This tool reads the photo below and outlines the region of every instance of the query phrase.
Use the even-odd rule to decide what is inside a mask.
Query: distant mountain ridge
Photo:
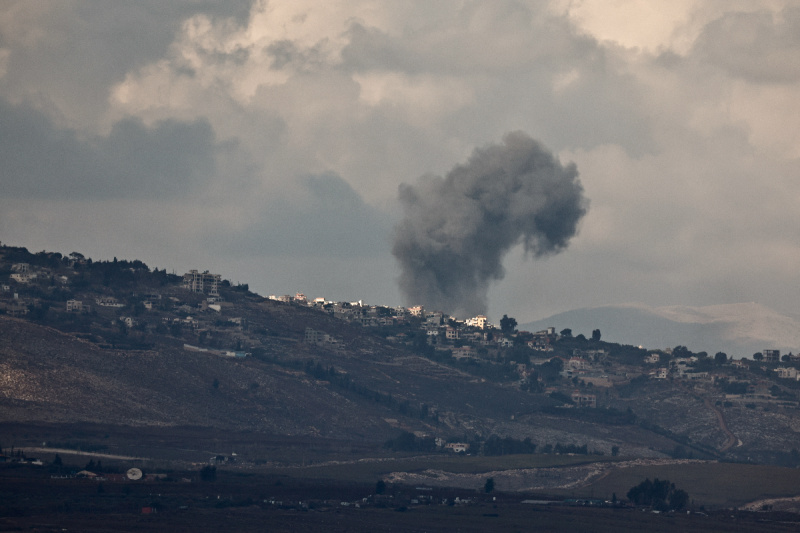
[[[660,349],[683,345],[694,351],[705,351],[712,355],[720,350],[735,358],[751,357],[753,353],[769,348],[778,349],[783,353],[800,351],[800,320],[777,312],[761,304],[751,302],[697,307],[687,306],[674,306],[654,307],[636,303],[571,310],[543,319],[520,325],[518,329],[536,331],[554,325],[558,332],[565,328],[571,328],[574,335],[583,334],[588,337],[594,329],[600,329],[603,340],[638,345],[652,349]]]

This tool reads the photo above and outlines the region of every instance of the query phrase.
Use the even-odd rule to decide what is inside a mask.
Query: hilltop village
[[[0,248],[0,313],[60,331],[100,349],[117,353],[204,357],[243,362],[242,370],[281,368],[293,376],[353,394],[393,414],[376,416],[374,424],[412,431],[417,439],[433,435],[440,448],[453,452],[470,452],[470,439],[483,439],[495,434],[513,436],[518,443],[536,433],[541,451],[565,438],[576,449],[611,452],[625,445],[623,440],[596,435],[581,441],[594,426],[582,426],[573,433],[516,423],[515,414],[501,424],[492,408],[507,412],[508,405],[524,405],[545,417],[564,417],[607,424],[634,424],[655,437],[629,449],[646,456],[719,457],[721,453],[783,464],[800,464],[800,453],[794,453],[793,429],[800,398],[800,356],[767,348],[747,358],[734,359],[723,353],[693,352],[685,346],[646,348],[603,341],[599,329],[584,334],[554,327],[535,332],[519,331],[515,319],[504,315],[495,326],[484,315],[462,319],[418,306],[403,308],[306,298],[303,294],[263,297],[208,271],[194,270],[178,275],[131,260],[93,261],[76,252],[66,255],[4,246]],[[442,385],[452,381],[481,387],[495,405],[476,418],[462,384],[455,388],[416,384],[421,375]],[[402,380],[388,377],[381,364],[407,374]],[[242,394],[256,394],[259,382],[241,383]],[[435,367],[442,377],[429,375]],[[328,420],[332,432],[341,431]],[[296,394],[288,389],[278,396]],[[227,417],[220,403],[220,417]],[[295,420],[287,409],[287,421]],[[212,391],[219,386],[215,376]]]
[[[652,349],[603,342],[600,330],[594,330],[589,337],[553,327],[537,332],[517,331],[515,319],[504,316],[496,327],[484,315],[461,319],[421,307],[387,307],[356,302],[335,302],[300,294],[268,297],[269,302],[311,310],[306,323],[292,324],[297,336],[291,340],[328,351],[344,352],[355,347],[351,328],[346,336],[328,322],[318,326],[320,314],[332,317],[392,345],[407,347],[436,360],[452,363],[490,380],[505,381],[526,390],[563,397],[576,407],[595,408],[609,396],[602,392],[647,380],[685,381],[714,393],[718,402],[739,403],[751,408],[757,405],[797,405],[800,374],[800,356],[767,348],[749,358],[733,359],[726,354],[693,353],[684,346]],[[107,348],[149,349],[154,335],[169,337],[187,350],[234,358],[265,354],[276,333],[260,323],[250,302],[265,300],[249,292],[247,285],[233,285],[218,274],[194,269],[180,276],[158,269],[150,270],[142,261],[93,261],[80,254],[30,253],[25,248],[0,247],[0,313],[46,323]]]
[[[800,382],[800,354],[781,354],[779,350],[767,349],[753,355],[752,360],[730,358],[720,351],[711,356],[705,352],[694,353],[683,346],[652,350],[601,342],[601,332],[594,329],[589,339],[582,334],[574,336],[568,327],[557,333],[554,326],[538,332],[517,331],[516,320],[503,315],[498,328],[481,315],[461,320],[438,311],[426,311],[423,306],[389,308],[356,302],[330,302],[321,297],[310,300],[302,292],[292,296],[270,296],[270,299],[293,305],[308,306],[327,313],[341,320],[382,331],[389,342],[413,345],[458,361],[478,361],[509,365],[515,369],[520,388],[535,389],[553,394],[570,385],[579,386],[568,395],[576,407],[597,407],[597,393],[588,392],[627,385],[634,379],[677,380],[717,386],[725,392],[725,402],[742,402],[751,407],[756,403],[796,401],[796,396],[791,391],[800,390],[793,382]],[[344,342],[334,335],[308,327],[305,331],[304,342],[333,349],[344,349]],[[426,347],[419,346],[423,334]]]

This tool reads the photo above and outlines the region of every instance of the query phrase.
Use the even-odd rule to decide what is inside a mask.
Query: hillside
[[[544,332],[525,334],[470,326],[434,311],[418,312],[343,302],[310,302],[302,297],[267,299],[206,272],[175,276],[134,261],[92,261],[78,254],[29,253],[26,249],[4,247],[0,249],[0,339],[0,424],[33,443],[43,434],[75,433],[75,424],[93,428],[91,435],[107,433],[151,435],[151,443],[169,440],[168,428],[195,440],[206,431],[240,440],[301,439],[307,443],[338,442],[333,448],[380,456],[386,441],[394,451],[448,453],[443,442],[462,442],[474,454],[564,452],[645,457],[680,457],[741,459],[786,464],[800,462],[791,452],[800,433],[797,380],[777,379],[775,365],[734,366],[685,349],[682,353],[650,352],[626,345]],[[668,379],[654,379],[660,366]],[[264,460],[263,449],[249,459]]]

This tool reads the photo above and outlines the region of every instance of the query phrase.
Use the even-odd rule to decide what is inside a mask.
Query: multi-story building
[[[487,317],[482,315],[475,316],[477,317],[470,318],[466,320],[466,325],[472,327],[476,327],[482,329],[486,328],[488,324],[487,321]]]
[[[219,296],[219,285],[221,282],[221,275],[217,274],[211,274],[208,270],[201,273],[197,270],[191,270],[183,276],[183,288],[196,293],[203,293],[212,296]]]
[[[592,394],[585,394],[578,391],[572,392],[571,398],[574,404],[580,407],[596,408],[597,404],[596,395]]]
[[[66,302],[66,312],[82,312],[84,307],[82,301],[71,299]]]

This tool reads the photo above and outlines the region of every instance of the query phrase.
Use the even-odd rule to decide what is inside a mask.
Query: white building
[[[660,360],[660,355],[657,353],[652,353],[645,357],[645,363],[651,364],[655,364],[659,362]]]
[[[786,368],[781,367],[774,370],[778,373],[778,377],[784,379],[791,379],[798,380],[799,377],[797,369],[792,367]]]
[[[467,326],[480,328],[481,330],[489,326],[487,317],[482,315],[477,316],[472,318],[467,319],[465,322]]]
[[[36,273],[29,272],[15,272],[10,275],[10,279],[11,279],[19,283],[28,283],[32,280],[38,278]]]
[[[99,306],[106,307],[119,308],[124,307],[124,304],[120,303],[116,298],[112,297],[100,297],[95,299],[96,304]]]

